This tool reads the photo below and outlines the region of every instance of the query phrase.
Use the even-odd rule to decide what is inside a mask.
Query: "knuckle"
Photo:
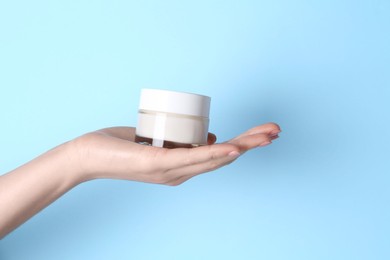
[[[218,162],[214,161],[210,161],[208,164],[207,168],[206,169],[207,173],[208,171],[212,171],[217,169],[221,166],[220,165]]]
[[[208,159],[211,163],[211,161],[215,161],[218,157],[217,153],[216,152],[213,148],[213,146],[207,146],[208,150],[207,151],[208,155]]]
[[[212,157],[209,159],[214,160],[218,158],[218,157],[216,153],[212,148],[210,145],[209,148],[210,157]]]
[[[185,166],[189,166],[193,164],[191,159],[192,157],[191,150],[186,150],[186,156],[184,158],[184,164]]]

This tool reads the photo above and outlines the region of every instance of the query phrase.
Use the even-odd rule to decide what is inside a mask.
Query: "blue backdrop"
[[[390,165],[389,161],[390,61],[390,2],[385,0],[347,1],[274,0],[206,1],[93,1],[0,1],[0,172],[5,173],[56,145],[89,131],[114,125],[135,125],[136,121],[139,92],[142,87],[168,89],[206,94],[212,97],[210,129],[223,141],[255,125],[271,121],[279,123],[283,129],[282,137],[271,146],[250,152],[228,167],[198,177],[178,187],[169,187],[124,181],[102,180],[88,182],[77,187],[23,225],[0,242],[0,260],[40,259],[299,259],[390,259]]]

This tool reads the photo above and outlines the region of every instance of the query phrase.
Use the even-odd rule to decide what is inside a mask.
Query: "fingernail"
[[[258,146],[264,147],[262,146],[266,146],[272,143],[271,141],[266,141],[262,143]]]
[[[240,155],[240,153],[236,151],[233,151],[229,153],[228,156],[235,158],[239,157]]]
[[[276,131],[272,131],[270,134],[271,137],[276,136],[282,131],[278,130],[274,130]]]

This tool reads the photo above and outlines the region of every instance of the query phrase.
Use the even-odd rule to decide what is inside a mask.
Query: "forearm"
[[[0,177],[0,239],[45,207],[82,181],[74,165],[67,155],[69,152],[69,148],[67,144],[63,144],[49,151],[20,167]]]

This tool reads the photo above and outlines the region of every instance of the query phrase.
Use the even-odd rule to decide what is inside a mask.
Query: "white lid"
[[[207,96],[189,93],[172,91],[155,89],[141,89],[141,95],[140,100],[139,109],[170,113],[205,117],[209,117],[210,104],[211,98]]]

